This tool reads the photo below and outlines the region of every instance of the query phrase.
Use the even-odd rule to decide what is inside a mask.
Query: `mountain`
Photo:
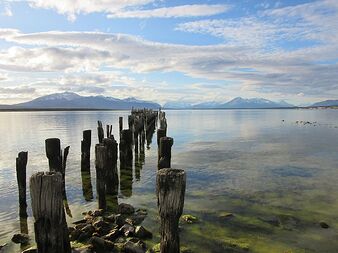
[[[284,101],[279,102],[275,102],[262,98],[256,98],[246,99],[239,97],[237,97],[230,101],[221,105],[221,108],[279,108],[296,107],[292,105]]]
[[[160,108],[159,104],[134,98],[119,99],[111,97],[97,96],[81,96],[75,93],[69,92],[62,93],[57,93],[44,96],[35,99],[31,101],[18,104],[12,105],[3,106],[2,109],[121,109],[142,108],[151,108],[155,109]]]
[[[205,109],[216,108],[220,108],[221,105],[222,104],[214,101],[210,102],[205,102],[197,104],[195,104],[194,103],[193,108],[200,109]]]
[[[338,100],[327,100],[319,102],[313,104],[312,106],[311,104],[311,107],[315,107],[328,106],[338,106]]]
[[[168,109],[188,109],[192,108],[192,104],[186,102],[180,101],[172,101],[165,103],[163,106],[163,108]]]
[[[294,105],[290,104],[283,100],[279,102],[275,102],[262,98],[256,98],[246,99],[238,97],[228,102],[222,103],[213,101],[200,103],[196,104],[192,104],[181,101],[173,101],[166,103],[163,107],[167,109],[218,109],[223,108],[227,109],[244,108],[288,108],[296,107]]]

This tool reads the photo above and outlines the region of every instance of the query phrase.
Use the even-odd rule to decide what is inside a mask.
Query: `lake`
[[[184,213],[198,217],[198,224],[181,224],[181,245],[189,246],[195,252],[255,252],[260,253],[329,252],[338,253],[338,110],[274,109],[270,110],[166,110],[168,125],[168,136],[175,138],[172,153],[172,168],[183,168],[187,174],[187,184]],[[15,159],[19,151],[28,151],[27,178],[35,172],[48,170],[48,161],[45,155],[44,139],[54,137],[60,138],[63,147],[70,145],[66,174],[66,186],[68,201],[74,218],[68,218],[68,223],[83,217],[80,213],[97,208],[95,188],[95,176],[93,144],[97,143],[97,120],[113,125],[113,135],[118,136],[118,116],[124,116],[124,126],[127,126],[127,111],[56,112],[0,112],[0,119],[0,207],[0,244],[9,242],[13,234],[20,232],[18,213],[18,195],[15,168]],[[132,184],[127,185],[129,194],[119,194],[118,202],[132,203],[136,208],[146,208],[149,214],[143,225],[154,233],[154,237],[150,244],[159,242],[155,186],[157,166],[157,154],[156,135],[145,153],[145,157],[137,162],[132,175]],[[93,188],[94,200],[84,196],[82,186],[83,181],[80,170],[80,145],[84,129],[92,129],[91,181],[86,180],[86,186],[90,182]],[[29,213],[28,225],[30,234],[33,232],[29,193],[27,197]],[[19,246],[10,243],[4,252],[20,252]],[[318,224],[323,220],[331,227],[325,230]]]

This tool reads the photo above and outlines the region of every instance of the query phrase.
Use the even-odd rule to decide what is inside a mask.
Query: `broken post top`
[[[18,157],[16,158],[17,166],[21,165],[22,167],[22,165],[25,166],[27,165],[28,156],[28,152],[20,152],[19,154],[18,152]]]
[[[61,146],[60,139],[56,138],[50,138],[45,140],[45,145],[47,158],[52,158],[56,156],[54,155],[61,155]]]
[[[174,142],[173,138],[165,136],[160,138],[160,143],[167,143],[172,146]]]
[[[91,146],[91,130],[84,130],[83,133],[83,141],[85,141],[88,146]]]

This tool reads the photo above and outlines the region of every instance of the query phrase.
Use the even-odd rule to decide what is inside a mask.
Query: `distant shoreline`
[[[163,110],[277,110],[284,109],[282,110],[299,109],[338,109],[338,106],[321,106],[319,107],[285,107],[263,108],[160,108]],[[0,109],[0,112],[25,112],[46,111],[129,111],[132,109],[109,109],[87,108],[13,108],[9,109],[5,108],[7,109]]]

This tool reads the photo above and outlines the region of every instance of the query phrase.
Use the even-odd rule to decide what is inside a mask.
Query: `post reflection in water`
[[[150,146],[152,142],[153,135],[155,131],[155,125],[151,125],[147,130],[146,133],[147,149],[150,149]]]
[[[133,174],[132,168],[132,164],[129,162],[125,164],[124,163],[120,163],[120,190],[121,194],[125,197],[131,197],[132,195]]]
[[[81,173],[82,181],[82,188],[84,199],[87,201],[91,201],[93,198],[93,192],[91,180],[91,176],[90,171],[84,171]]]
[[[142,173],[140,173],[144,164],[145,158],[145,157],[144,153],[140,153],[142,154],[135,154],[135,161],[134,165],[135,171],[135,179],[138,181],[140,181],[140,174]]]

